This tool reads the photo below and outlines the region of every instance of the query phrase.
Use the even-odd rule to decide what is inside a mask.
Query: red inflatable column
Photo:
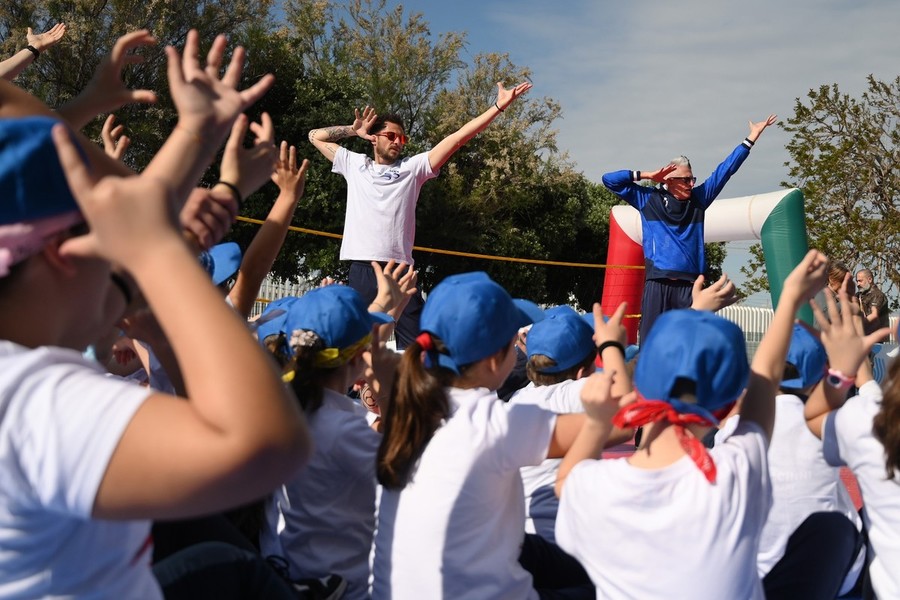
[[[615,218],[615,214],[611,212],[607,265],[617,265],[606,268],[601,303],[603,314],[611,315],[623,301],[628,302],[627,315],[638,315],[641,311],[641,304],[644,282],[644,270],[640,268],[621,268],[625,267],[644,267],[644,256],[641,244],[627,235]],[[639,316],[629,316],[624,321],[627,332],[629,345],[637,342]]]

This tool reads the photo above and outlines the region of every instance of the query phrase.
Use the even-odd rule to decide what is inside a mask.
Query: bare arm
[[[605,323],[598,303],[593,308],[595,327],[594,341],[599,346],[612,342],[619,345],[607,346],[603,351],[604,370],[602,374],[591,376],[582,390],[581,397],[585,410],[585,421],[571,445],[567,450],[559,469],[555,486],[556,496],[560,496],[566,478],[573,467],[583,460],[599,458],[603,448],[608,444],[611,437],[615,436],[618,443],[633,436],[633,430],[620,430],[612,426],[612,418],[618,410],[622,399],[628,396],[632,389],[631,381],[626,368],[622,347],[626,339],[626,332],[621,323],[628,305],[623,302]]]
[[[88,84],[80,94],[64,105],[58,108],[58,112],[76,129],[81,129],[99,114],[113,111],[128,103],[153,103],[157,100],[155,93],[149,90],[134,90],[127,88],[122,80],[122,72],[125,66],[143,62],[143,56],[131,52],[141,47],[155,44],[157,40],[146,30],[138,30],[124,35],[118,38],[110,54],[104,57]]]
[[[287,232],[299,202],[303,195],[309,161],[304,159],[298,168],[297,161],[296,148],[283,141],[274,173],[270,176],[279,188],[280,192],[266,218],[254,237],[243,257],[236,281],[229,294],[233,307],[246,318],[249,316],[263,280],[271,269],[285,240]]]
[[[376,137],[367,132],[378,116],[373,107],[366,106],[360,114],[359,109],[355,109],[355,118],[353,124],[345,126],[334,126],[311,130],[309,134],[309,140],[329,161],[333,162],[337,151],[340,146],[336,142],[342,139],[356,136],[374,142]]]
[[[107,466],[95,500],[93,516],[100,518],[172,518],[208,513],[251,500],[285,479],[307,458],[310,449],[304,423],[294,401],[284,387],[271,362],[247,332],[244,324],[224,303],[175,228],[171,216],[172,189],[158,179],[147,176],[97,179],[81,160],[64,127],[54,128],[54,139],[71,188],[91,228],[88,235],[67,240],[59,250],[66,256],[98,257],[123,265],[137,280],[168,337],[182,367],[189,400],[158,394],[151,395],[140,407],[125,430]],[[184,311],[183,299],[188,298],[195,310]]]
[[[27,47],[20,50],[10,58],[0,62],[0,77],[10,81],[16,78],[20,73],[37,59],[37,55]],[[58,23],[46,32],[39,34],[34,34],[31,28],[27,28],[26,45],[33,47],[39,54],[59,42],[65,34],[66,24]]]
[[[815,250],[811,250],[785,280],[783,291],[771,323],[762,340],[753,360],[747,391],[741,404],[740,413],[742,422],[753,421],[760,425],[766,434],[767,439],[771,439],[775,415],[775,398],[782,377],[795,316],[800,307],[824,287],[827,281],[827,257]]]
[[[457,131],[441,141],[428,154],[429,161],[433,171],[439,170],[455,152],[489,125],[503,111],[522,94],[528,91],[533,85],[529,82],[524,82],[509,90],[505,89],[502,83],[498,83],[498,96],[495,104],[480,115],[471,120]]]
[[[846,283],[850,276],[849,273],[838,294],[841,306],[837,306],[832,294],[825,294],[827,317],[815,303],[811,303],[816,320],[821,330],[821,339],[826,351],[831,369],[838,371],[847,376],[856,376],[856,385],[861,385],[871,380],[871,371],[866,358],[873,345],[885,335],[889,333],[889,328],[882,328],[867,336],[863,336],[858,304],[851,302]],[[830,386],[824,379],[816,387],[803,408],[808,427],[813,434],[821,438],[824,419],[828,413],[841,407],[846,400],[848,390]]]

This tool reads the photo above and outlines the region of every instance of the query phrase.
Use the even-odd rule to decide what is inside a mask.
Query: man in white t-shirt
[[[426,152],[410,157],[400,157],[408,140],[402,118],[396,115],[377,115],[373,107],[366,106],[361,113],[357,108],[353,124],[346,126],[333,126],[310,131],[309,140],[333,165],[332,171],[343,175],[347,181],[348,193],[340,260],[351,261],[348,284],[359,292],[368,304],[376,297],[377,283],[370,261],[386,262],[392,260],[413,266],[412,252],[415,235],[415,210],[422,184],[436,176],[443,165],[458,149],[483,130],[519,96],[531,88],[532,84],[526,81],[508,90],[499,82],[497,99],[492,106]],[[419,292],[408,304],[395,329],[399,349],[405,348],[418,334],[418,322],[423,302]],[[355,135],[372,142],[374,158],[347,150],[335,142]]]

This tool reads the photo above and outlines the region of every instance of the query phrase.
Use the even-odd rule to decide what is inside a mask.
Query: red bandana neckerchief
[[[647,400],[638,394],[638,400],[620,409],[613,419],[613,424],[622,429],[633,428],[663,420],[669,421],[674,428],[680,445],[705,476],[710,483],[714,483],[716,479],[716,467],[706,448],[685,426],[693,423],[712,427],[716,424],[702,416],[692,413],[678,413],[670,403],[658,400]]]

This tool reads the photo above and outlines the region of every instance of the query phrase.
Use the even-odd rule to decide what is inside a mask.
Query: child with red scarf
[[[812,250],[788,277],[772,323],[749,367],[742,333],[735,324],[705,311],[681,310],[662,314],[645,342],[634,375],[636,401],[627,404],[610,394],[583,394],[588,420],[560,467],[556,488],[560,501],[556,532],[557,543],[581,562],[597,588],[598,597],[627,598],[765,598],[755,565],[760,534],[772,501],[766,454],[774,423],[774,404],[797,310],[826,284],[827,258]],[[612,426],[625,427],[645,426],[646,442],[631,458],[615,460],[596,460]],[[708,452],[699,439],[743,395],[740,427],[725,443]],[[610,324],[597,323],[596,342],[619,341],[620,330],[611,319]],[[609,393],[610,379],[592,378],[585,386],[603,386]]]

